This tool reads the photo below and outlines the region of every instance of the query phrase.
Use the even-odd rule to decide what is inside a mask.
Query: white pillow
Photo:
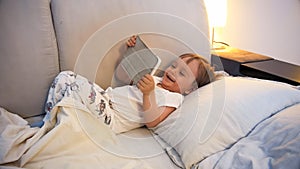
[[[157,134],[169,144],[176,149],[185,165],[188,168],[210,155],[229,147],[242,137],[246,136],[260,121],[281,110],[300,101],[300,91],[288,85],[282,83],[270,81],[247,78],[233,77],[225,77],[222,79],[214,82],[201,88],[187,96],[182,106],[174,112],[163,122],[153,129]]]

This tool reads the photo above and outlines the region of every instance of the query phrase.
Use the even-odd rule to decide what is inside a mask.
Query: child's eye
[[[181,71],[179,72],[181,76],[185,76],[185,72]]]
[[[176,65],[174,64],[171,65],[172,68],[176,68]]]

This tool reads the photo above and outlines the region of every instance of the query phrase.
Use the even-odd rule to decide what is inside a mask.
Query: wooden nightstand
[[[216,50],[212,50],[211,61],[212,65],[214,66],[216,70],[223,70],[230,74],[230,75],[237,76],[241,76],[240,67],[242,64],[256,62],[264,61],[269,60],[273,60],[273,58],[266,56],[247,51],[235,48],[229,47],[225,47],[224,49]]]
[[[277,60],[268,60],[270,61],[266,61],[250,63],[242,64],[240,70],[243,75],[260,78],[272,80],[279,81],[287,83],[294,85],[300,85],[300,66],[299,66],[281,61]]]
[[[212,65],[215,66],[216,70],[223,70],[230,74],[234,76],[246,76],[258,78],[278,81],[288,83],[294,85],[300,85],[300,66],[273,59],[270,57],[239,49],[230,47],[226,47],[225,49],[212,51],[211,60]]]

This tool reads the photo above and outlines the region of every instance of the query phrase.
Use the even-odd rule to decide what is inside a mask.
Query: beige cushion
[[[1,81],[0,86],[0,106],[12,112],[19,114],[24,117],[29,117],[43,114],[43,107],[48,89],[54,77],[59,71],[57,47],[51,17],[49,5],[49,0],[1,0],[0,11],[0,57],[0,77]]]
[[[60,61],[62,70],[72,70],[99,84],[104,88],[111,85],[113,71],[118,61],[126,49],[124,44],[128,37],[134,34],[140,34],[144,35],[145,41],[149,47],[153,48],[158,47],[173,56],[177,56],[186,52],[195,52],[203,55],[210,60],[210,51],[208,33],[207,17],[203,1],[199,0],[191,0],[187,1],[177,0],[158,0],[144,1],[136,0],[132,1],[118,0],[92,0],[88,1],[82,0],[65,1],[59,0],[52,0],[51,5],[60,53]],[[157,38],[159,34],[160,38]]]

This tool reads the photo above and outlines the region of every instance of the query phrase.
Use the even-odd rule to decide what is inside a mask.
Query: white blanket
[[[0,141],[0,168],[73,168],[122,168],[126,169],[139,168],[176,168],[164,153],[157,142],[153,138],[149,139],[149,133],[138,132],[144,139],[136,139],[135,135],[126,134],[116,136],[105,124],[101,123],[88,112],[80,103],[76,103],[70,98],[64,98],[51,112],[51,118],[40,128],[30,128],[25,120],[20,117],[0,108],[0,130],[1,134]]]

